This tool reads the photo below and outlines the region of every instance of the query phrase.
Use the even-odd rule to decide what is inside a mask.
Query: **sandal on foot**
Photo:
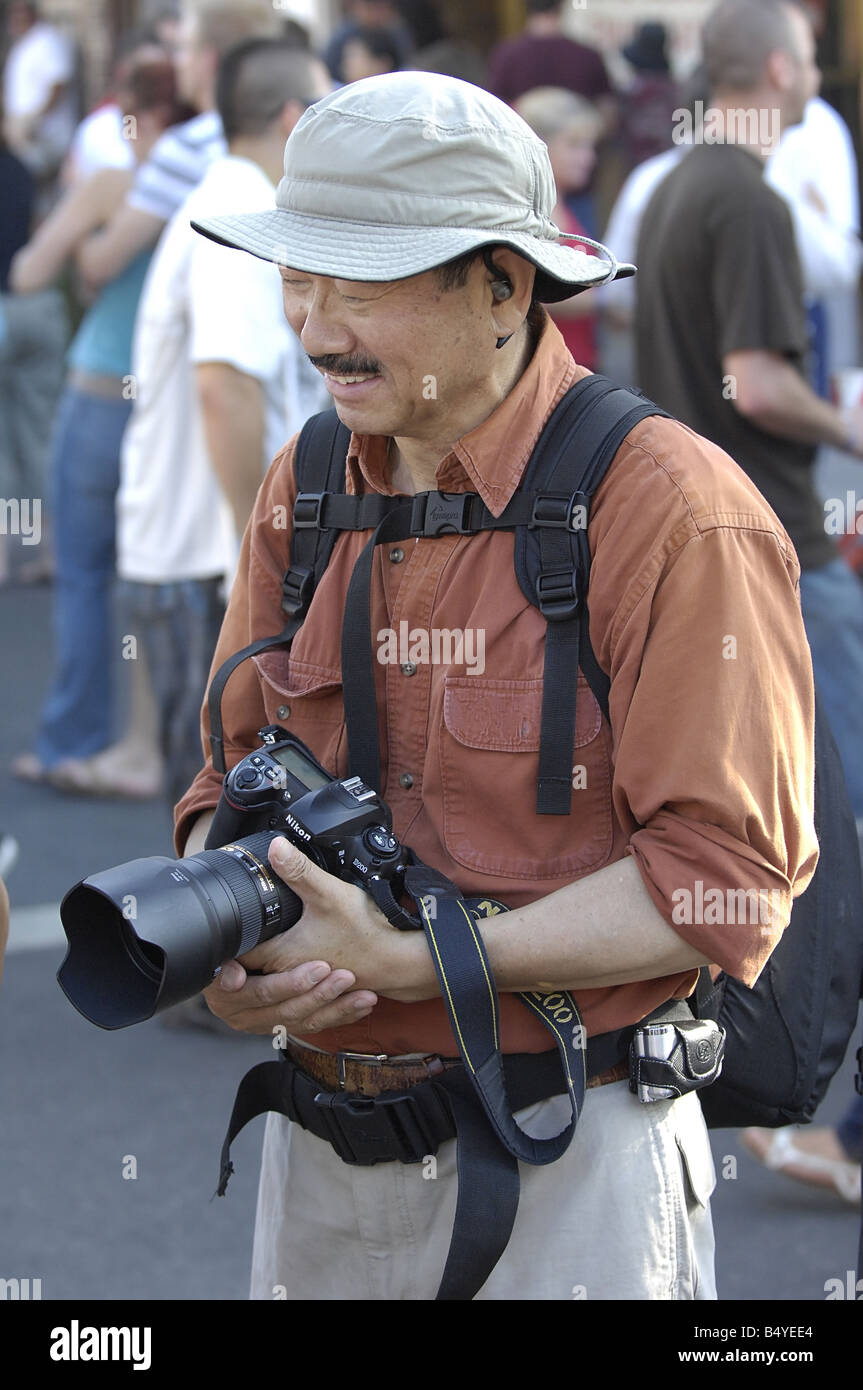
[[[69,795],[132,800],[152,800],[161,794],[161,778],[135,777],[135,768],[122,772],[101,766],[98,753],[91,758],[65,760],[49,769],[49,782],[51,786]]]
[[[149,800],[161,795],[161,780],[156,778],[134,780],[134,775],[118,775],[114,772],[108,773],[98,762],[99,754],[89,758],[71,758],[50,766],[43,765],[35,754],[27,753],[16,758],[11,767],[12,774],[18,779],[37,785],[43,785],[70,795],[137,800]]]
[[[50,785],[50,769],[41,763],[37,756],[31,753],[25,753],[14,759],[10,769],[13,776],[19,780],[38,785]]]
[[[796,1131],[794,1126],[771,1130],[751,1128],[742,1131],[740,1137],[744,1147],[770,1170],[779,1172],[798,1181],[826,1188],[833,1188],[842,1199],[858,1206],[861,1201],[861,1165],[850,1160],[839,1160],[805,1151],[794,1142]]]

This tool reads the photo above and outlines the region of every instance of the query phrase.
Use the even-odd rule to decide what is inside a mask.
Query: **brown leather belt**
[[[403,1060],[389,1058],[385,1055],[342,1052],[335,1054],[320,1051],[288,1038],[284,1049],[300,1068],[329,1091],[340,1091],[370,1097],[384,1093],[405,1090],[440,1075],[447,1069],[462,1065],[460,1059],[442,1058],[435,1055]],[[587,1089],[629,1078],[629,1067],[627,1061],[622,1061],[600,1074],[587,1080]]]

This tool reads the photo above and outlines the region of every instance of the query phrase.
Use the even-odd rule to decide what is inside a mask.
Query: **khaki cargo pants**
[[[623,1081],[588,1090],[573,1141],[562,1159],[544,1167],[521,1166],[521,1200],[510,1244],[478,1296],[478,1300],[715,1300],[713,1231],[708,1201],[716,1180],[709,1142],[697,1094],[642,1106]],[[422,1164],[345,1165],[326,1142],[272,1113],[267,1119],[257,1211],[251,1286],[252,1299],[392,1301],[434,1299],[443,1269],[451,1234],[456,1198],[455,1141],[450,1141]],[[538,1138],[560,1131],[570,1116],[566,1097],[552,1097],[519,1113],[519,1121]]]

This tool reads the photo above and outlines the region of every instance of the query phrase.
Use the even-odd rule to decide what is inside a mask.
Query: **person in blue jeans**
[[[36,182],[28,169],[6,146],[0,129],[0,499],[17,499],[27,515],[26,526],[0,526],[0,586],[9,581],[37,582],[49,576],[48,518],[41,503],[45,495],[45,479],[50,439],[50,422],[62,389],[63,361],[69,334],[65,304],[56,288],[22,298],[9,292],[9,273],[12,260],[29,238],[36,205]]]
[[[161,787],[157,745],[140,734],[139,755],[122,775],[105,775],[94,756],[111,744],[115,724],[112,673],[114,658],[113,608],[115,509],[121,441],[132,406],[135,385],[130,375],[133,322],[152,252],[144,251],[106,285],[86,313],[69,350],[67,383],[54,422],[51,469],[56,556],[54,611],[55,668],[53,682],[43,705],[34,752],[21,755],[12,766],[16,776],[67,791],[140,797],[155,795]],[[123,201],[135,174],[132,170],[102,169],[72,188],[55,212],[42,224],[33,240],[15,257],[10,270],[10,288],[24,298],[50,283],[90,232],[105,224]],[[121,105],[126,113],[135,165],[145,159],[158,136],[180,116],[173,65],[162,50],[149,41],[131,55]],[[140,664],[134,663],[133,704],[143,703]]]

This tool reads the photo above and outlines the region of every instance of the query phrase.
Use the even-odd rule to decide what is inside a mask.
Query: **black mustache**
[[[380,374],[380,368],[378,364],[366,362],[349,362],[333,354],[316,357],[307,354],[308,359],[313,366],[337,375],[375,375]]]

